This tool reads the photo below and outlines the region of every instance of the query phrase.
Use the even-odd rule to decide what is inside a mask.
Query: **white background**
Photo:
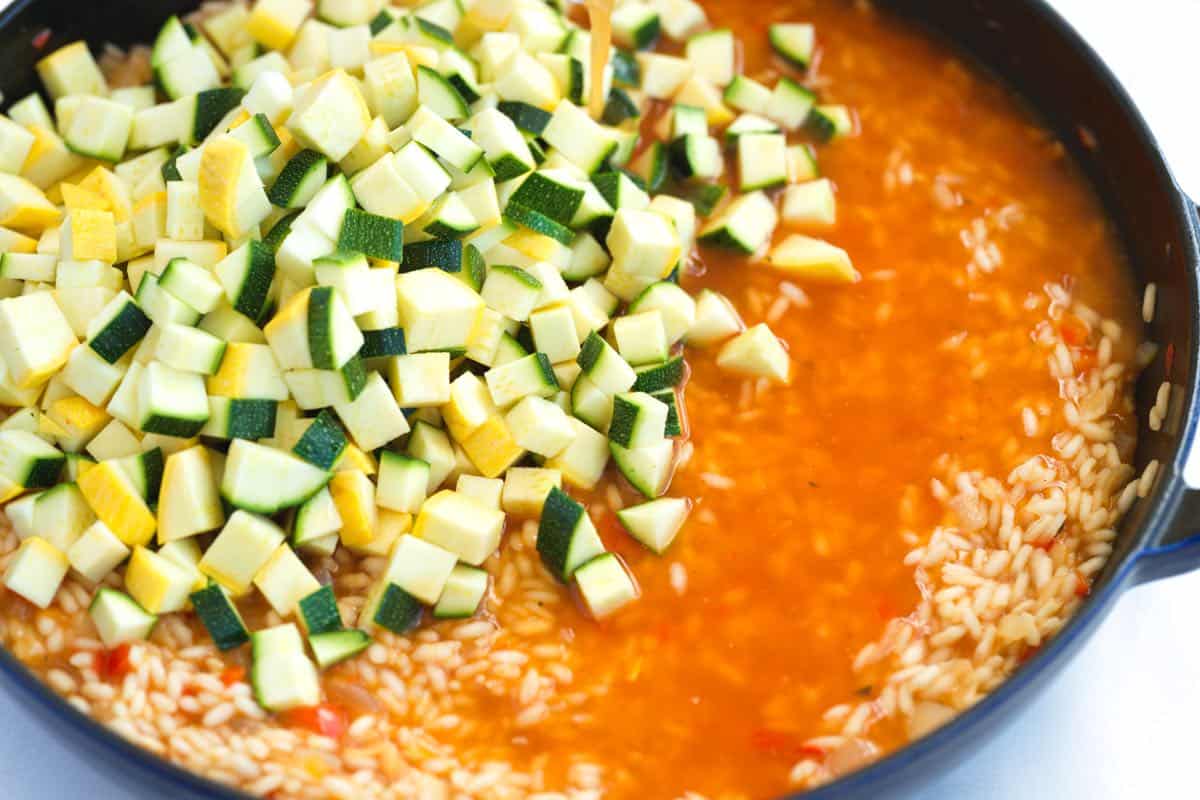
[[[1055,798],[1101,800],[1194,798],[1200,795],[1196,785],[1196,720],[1200,719],[1200,629],[1194,609],[1200,609],[1200,575],[1191,575],[1128,592],[1091,642],[1050,689],[1024,711],[1014,726],[932,784],[921,798],[991,800]],[[1194,197],[1200,197],[1200,104],[1197,100],[1200,71],[1200,0],[1143,0],[1133,3],[1111,0],[1054,0],[1054,4],[1077,26],[1115,70],[1146,114],[1182,186]],[[0,785],[7,800],[82,797],[104,800],[131,797],[105,780],[0,691]]]

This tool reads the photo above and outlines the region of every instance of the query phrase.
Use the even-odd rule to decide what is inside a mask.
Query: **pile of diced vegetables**
[[[476,614],[490,584],[484,565],[497,550],[508,517],[540,519],[537,546],[545,566],[601,618],[636,598],[636,581],[603,545],[583,505],[566,492],[596,488],[610,463],[648,501],[619,512],[627,531],[658,554],[668,548],[689,512],[687,499],[666,497],[681,428],[682,346],[720,346],[718,364],[743,374],[787,382],[788,354],[764,324],[746,330],[728,300],[709,290],[691,295],[677,283],[695,243],[730,249],[814,279],[854,280],[845,252],[819,239],[793,234],[772,248],[780,186],[784,221],[812,226],[832,222],[835,201],[807,143],[845,134],[851,118],[788,77],[769,88],[737,73],[733,35],[708,28],[702,9],[690,0],[620,3],[613,17],[616,44],[604,75],[608,101],[601,122],[587,114],[589,34],[542,0],[434,0],[411,10],[376,1],[300,0],[260,0],[250,8],[233,4],[193,26],[171,17],[152,46],[153,85],[111,89],[83,42],[61,47],[37,64],[54,113],[36,93],[13,103],[0,126],[0,403],[17,409],[0,424],[0,497],[21,543],[3,579],[7,587],[41,608],[49,605],[69,570],[100,587],[89,612],[106,646],[147,637],[161,614],[194,611],[222,650],[253,642],[253,685],[263,707],[279,710],[318,702],[318,671],[364,650],[377,627],[404,634],[430,616],[458,619]],[[331,554],[338,548],[388,559],[353,629],[344,628],[333,590],[320,584],[301,556]],[[804,69],[814,49],[810,25],[775,25],[770,42],[793,69]],[[251,633],[236,602],[256,590],[280,616],[297,621]],[[645,52],[661,35],[687,43],[679,56]],[[722,176],[732,148],[738,175]]]

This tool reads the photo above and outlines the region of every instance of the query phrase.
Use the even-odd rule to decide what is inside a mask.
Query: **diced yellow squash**
[[[389,555],[401,537],[412,530],[414,518],[411,514],[393,511],[389,509],[379,508],[377,512],[376,534],[370,542],[363,546],[354,546],[346,544],[347,549],[359,555],[385,557]]]
[[[143,253],[153,250],[157,241],[165,236],[166,224],[167,194],[164,190],[147,195],[137,202],[132,211],[134,241],[137,250]]]
[[[33,123],[27,128],[35,136],[33,145],[21,169],[21,176],[42,189],[49,189],[57,182],[87,166],[88,161],[68,149],[62,139],[56,132]]]
[[[204,146],[201,157],[198,181],[201,208],[209,222],[231,239],[241,239],[271,211],[254,166],[253,158],[248,148],[243,142],[226,135],[209,140]]]
[[[359,471],[368,476],[376,475],[378,469],[376,460],[374,456],[364,451],[352,442],[347,444],[342,454],[334,466],[334,472],[347,471]]]
[[[498,415],[490,418],[480,426],[465,440],[460,443],[467,456],[483,476],[491,478],[499,477],[510,467],[522,458],[526,452],[516,442],[502,417]]]
[[[64,449],[74,452],[79,450],[105,427],[111,419],[107,412],[91,403],[83,397],[73,396],[57,400],[50,406],[45,417],[57,424],[64,432],[61,443]]]
[[[155,517],[133,484],[115,462],[107,461],[98,464],[80,475],[77,482],[82,493],[95,514],[126,546],[133,547],[148,543],[154,535],[156,528]]]
[[[193,576],[177,564],[143,546],[136,546],[126,568],[124,579],[126,590],[147,612],[158,614],[181,610],[186,604],[194,582]]]
[[[520,228],[508,237],[504,243],[510,247],[536,261],[544,261],[554,263],[556,257],[563,248],[561,243],[550,237],[525,228]]]
[[[250,398],[284,400],[288,398],[288,390],[273,354],[267,345],[247,342],[229,342],[218,371],[206,379],[206,393],[212,396],[236,398]]]
[[[27,254],[35,252],[37,247],[37,240],[7,228],[0,228],[0,252],[17,253]]]
[[[43,192],[34,184],[22,177],[0,172],[0,225],[11,228],[23,233],[39,234],[47,228],[56,225],[61,218],[61,212],[48,200]]]
[[[106,199],[101,195],[72,183],[64,181],[57,186],[61,194],[63,203],[69,211],[77,209],[87,209],[101,211],[110,210]]]
[[[37,292],[32,294],[0,300],[0,359],[4,360],[8,379],[19,389],[26,389],[42,385],[66,364],[71,352],[78,342],[68,320],[50,292]],[[31,336],[29,331],[37,331],[37,336]]]
[[[105,198],[107,202],[107,209],[112,211],[117,223],[127,221],[131,218],[132,202],[128,188],[114,173],[102,166],[97,166],[89,172],[85,178],[79,183],[79,188],[95,193]]]
[[[63,257],[77,261],[98,260],[110,264],[115,263],[117,256],[117,236],[114,216],[111,212],[84,208],[70,210],[64,222],[61,233],[60,246]]]
[[[821,239],[796,234],[788,237],[770,251],[766,261],[772,267],[809,279],[839,283],[856,283],[862,278],[855,269],[846,251]]]
[[[377,532],[377,515],[374,485],[364,473],[357,471],[336,472],[328,485],[336,507],[343,523],[340,535],[341,541],[348,546],[364,547],[371,543]]]
[[[250,14],[246,24],[246,31],[263,47],[270,50],[286,50],[311,10],[311,3],[307,0],[258,0]]]

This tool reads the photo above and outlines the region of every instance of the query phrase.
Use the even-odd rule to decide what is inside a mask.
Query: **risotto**
[[[1152,285],[1140,305],[1112,227],[1060,142],[1003,88],[948,48],[864,3],[788,0],[754,7],[726,0],[618,1],[596,72],[585,10],[526,0],[434,0],[414,8],[332,0],[260,0],[251,6],[215,4],[165,26],[154,46],[92,59],[81,45],[48,52],[38,68],[53,105],[21,98],[0,121],[0,400],[12,407],[0,436],[7,523],[0,526],[0,641],[70,704],[157,755],[253,795],[277,798],[764,798],[823,784],[925,735],[993,690],[1070,619],[1111,552],[1119,519],[1154,483],[1156,464],[1135,475],[1133,382],[1155,353],[1139,332],[1155,311]]]

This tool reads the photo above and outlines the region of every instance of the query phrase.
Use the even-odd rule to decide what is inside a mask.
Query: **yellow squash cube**
[[[95,514],[126,546],[133,547],[149,543],[157,529],[155,517],[131,481],[114,461],[105,461],[84,472],[78,479],[79,488]]]
[[[186,605],[193,586],[193,577],[176,563],[142,546],[137,546],[134,550],[126,569],[124,580],[127,591],[145,610],[153,614],[168,613],[180,610]]]

